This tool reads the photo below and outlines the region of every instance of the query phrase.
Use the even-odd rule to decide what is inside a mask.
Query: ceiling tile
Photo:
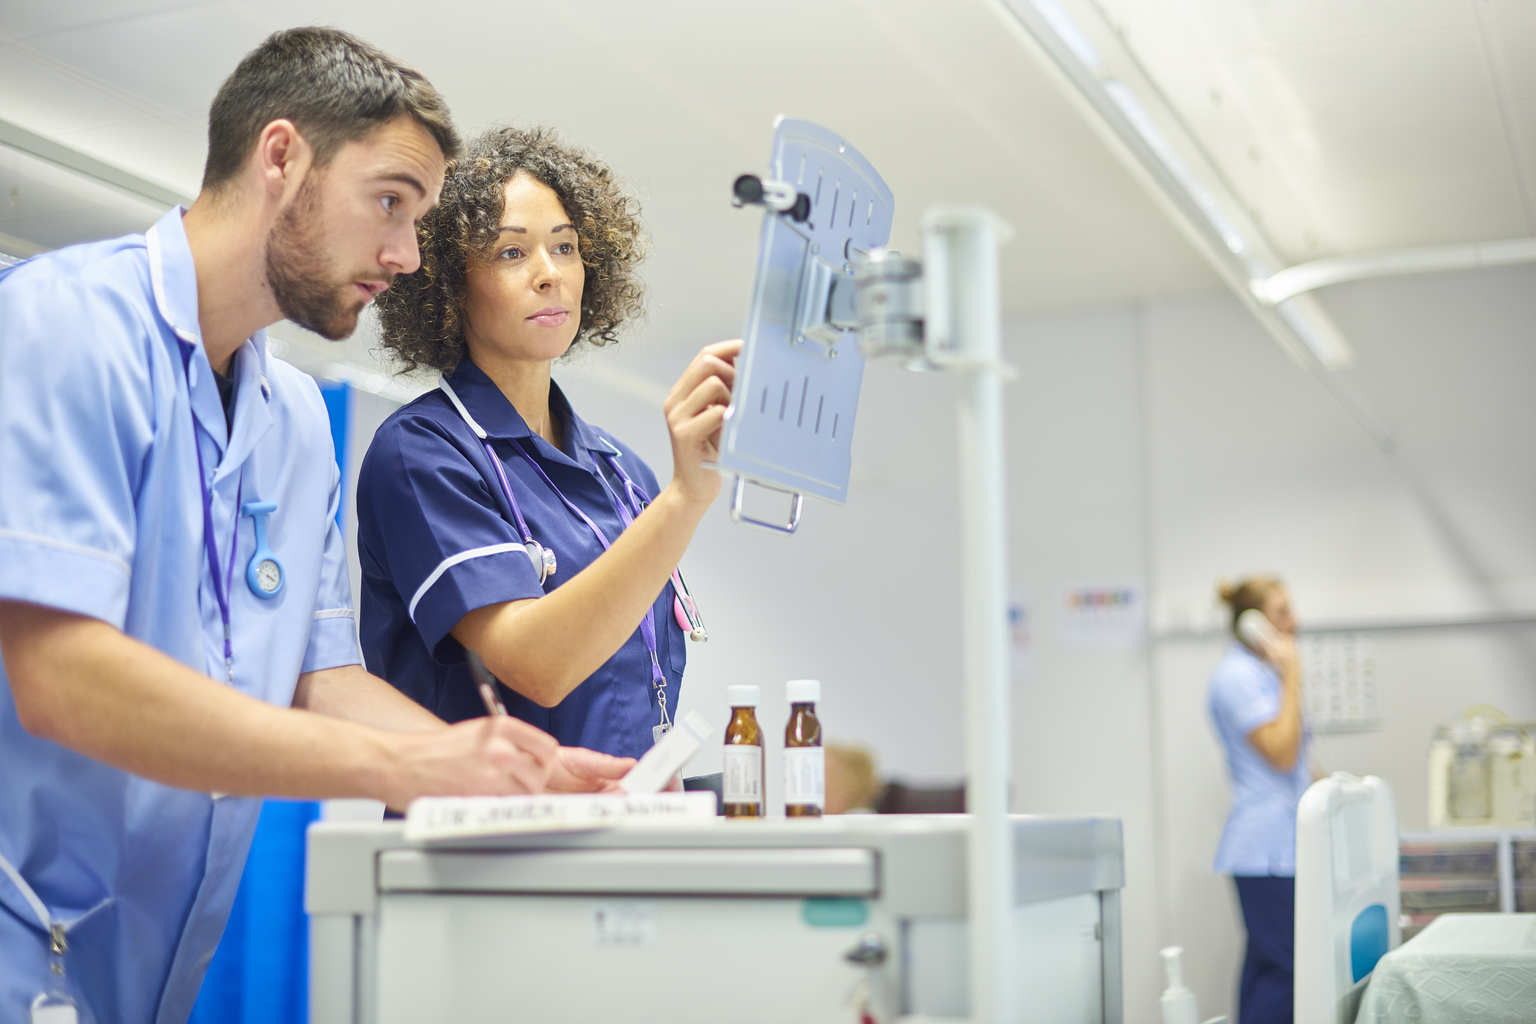
[[[234,4],[208,4],[60,30],[27,40],[28,48],[106,82],[115,87],[198,124],[204,123],[209,103],[217,89],[239,61],[266,34]]]
[[[1506,105],[1506,112],[1511,130],[1513,146],[1521,160],[1536,160],[1536,100],[1520,103],[1513,103]]]
[[[1496,25],[1489,35],[1490,44],[1498,64],[1504,87],[1509,90],[1506,99],[1518,102],[1536,102],[1536,16],[1522,20],[1512,20]],[[1536,10],[1536,4],[1529,4],[1530,9]]]
[[[1285,165],[1283,150],[1269,142],[1261,142],[1253,138],[1231,135],[1207,141],[1206,150],[1233,194],[1239,198],[1276,250],[1291,262],[1315,258],[1332,253],[1333,246],[1325,225],[1305,199],[1306,191],[1295,186]]]
[[[1361,0],[1252,0],[1177,0],[1187,19],[1224,52],[1281,47],[1318,42],[1359,41],[1390,34],[1409,32],[1440,32],[1470,27],[1474,22],[1465,0],[1392,0],[1388,2]]]
[[[1530,0],[1480,0],[1477,7],[1482,13],[1482,17],[1490,24],[1503,25],[1513,22],[1525,21],[1536,18]]]
[[[1520,197],[1512,170],[1507,166],[1491,170],[1441,175],[1410,174],[1334,183],[1316,193],[1314,202],[1346,252],[1521,237],[1528,233]]]
[[[1228,65],[1253,113],[1267,126],[1282,126],[1333,117],[1381,114],[1430,106],[1467,105],[1489,102],[1492,98],[1480,39],[1474,27],[1435,33],[1405,33],[1361,39],[1340,40],[1233,55]]]
[[[1204,61],[1206,49],[1178,0],[1101,0],[1097,4],[1110,28],[1139,55],[1156,54],[1161,67],[1174,67],[1186,60]],[[1096,18],[1092,9],[1082,9],[1081,1],[1067,0],[1061,6],[1081,31],[1093,33]]]
[[[12,3],[0,6],[0,39],[14,39],[32,37],[55,31],[127,20],[147,14],[188,7],[189,3],[173,0],[49,0],[45,3]]]
[[[0,43],[0,117],[44,135],[95,127],[144,117],[143,109],[104,92],[100,87],[78,75],[59,69],[19,48]]]
[[[1282,150],[1297,183],[1322,183],[1396,176],[1408,171],[1420,173],[1467,170],[1508,165],[1509,150],[1498,112],[1492,102],[1479,105],[1395,110],[1374,116],[1319,119],[1297,130],[1272,132],[1271,142]]]

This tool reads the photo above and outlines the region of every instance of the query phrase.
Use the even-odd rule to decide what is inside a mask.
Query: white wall
[[[1399,441],[1393,458],[1384,457],[1317,382],[1289,362],[1231,298],[1212,297],[1014,324],[1010,356],[1025,372],[1013,395],[1015,573],[1036,604],[1035,677],[1016,694],[1016,806],[1023,811],[1113,810],[1124,818],[1128,858],[1126,973],[1127,1020],[1154,1020],[1158,945],[1176,942],[1187,948],[1186,970],[1206,1015],[1230,1011],[1243,940],[1230,884],[1209,869],[1229,800],[1222,759],[1207,722],[1203,692],[1224,640],[1186,625],[1208,621],[1216,578],[1256,569],[1278,571],[1291,582],[1304,622],[1396,624],[1536,609],[1536,467],[1529,454],[1536,416],[1526,395],[1535,376],[1536,273],[1523,269],[1379,282],[1337,290],[1325,299],[1360,352],[1347,381]],[[1523,718],[1536,718],[1536,626],[1526,625],[1401,628],[1376,631],[1386,718],[1380,731],[1321,737],[1319,752],[1327,768],[1382,775],[1395,787],[1403,828],[1424,828],[1424,758],[1432,727],[1479,700]],[[1141,578],[1148,582],[1157,630],[1144,651],[1080,652],[1061,646],[1052,621],[1054,595],[1065,582]]]
[[[1168,623],[1208,606],[1214,579],[1252,569],[1278,570],[1290,582],[1304,625],[1369,621],[1401,624],[1536,609],[1536,465],[1530,455],[1536,417],[1528,392],[1536,376],[1536,272],[1522,268],[1381,281],[1332,289],[1324,299],[1359,352],[1358,364],[1344,376],[1399,443],[1393,459],[1384,457],[1326,394],[1261,335],[1233,301],[1217,300],[1155,304],[1144,312],[1153,610]],[[1205,725],[1204,686],[1223,641],[1187,636],[1162,639],[1152,646],[1163,813],[1160,830],[1165,908],[1159,939],[1187,946],[1186,971],[1207,1015],[1231,1007],[1241,949],[1239,919],[1229,885],[1208,871],[1229,799],[1220,754]],[[1393,786],[1403,829],[1425,828],[1425,757],[1432,728],[1474,702],[1489,702],[1526,721],[1536,718],[1536,627],[1527,625],[1397,628],[1375,632],[1385,720],[1379,731],[1321,736],[1317,751],[1326,769],[1379,774]]]
[[[1111,813],[1124,821],[1127,856],[1125,973],[1128,1022],[1156,1021],[1160,945],[1180,942],[1204,1016],[1231,1011],[1242,936],[1229,885],[1208,868],[1229,800],[1221,757],[1204,714],[1204,687],[1222,640],[1171,626],[1207,620],[1215,579],[1253,569],[1277,570],[1291,583],[1304,624],[1370,620],[1387,623],[1536,609],[1536,471],[1529,439],[1536,436],[1536,407],[1527,397],[1536,375],[1536,271],[1517,268],[1335,287],[1324,299],[1360,353],[1348,381],[1401,442],[1396,461],[1385,458],[1313,379],[1288,361],[1230,297],[1217,296],[1021,321],[1007,325],[1008,357],[1021,372],[1008,394],[1012,579],[1031,612],[1029,669],[1015,678],[1013,808],[1030,813]],[[869,744],[888,773],[914,779],[956,779],[962,774],[953,387],[951,379],[872,366],[864,381],[851,501],[843,509],[809,502],[801,533],[786,539],[732,526],[722,501],[707,517],[684,564],[712,634],[708,645],[693,645],[681,703],[723,724],[725,685],[752,681],[764,686],[763,724],[775,732],[783,723],[782,682],[809,674],[825,681],[822,715],[829,736]],[[1424,756],[1432,726],[1479,700],[1536,721],[1536,626],[1393,629],[1376,633],[1386,722],[1380,731],[1323,738],[1326,767],[1381,774],[1395,786],[1403,827],[1423,827]],[[659,398],[687,361],[687,349],[653,333],[556,371],[582,415],[628,439],[665,479],[670,463]],[[1054,603],[1066,583],[1146,581],[1157,628],[1150,644],[1083,652],[1060,643]],[[365,398],[356,407],[360,428],[384,408]],[[691,770],[716,770],[719,755],[711,750]]]

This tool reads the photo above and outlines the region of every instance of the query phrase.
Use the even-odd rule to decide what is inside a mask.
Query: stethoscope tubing
[[[440,378],[439,385],[462,418],[481,442],[518,528],[541,586],[556,569],[556,558],[553,551],[535,540],[520,507],[502,461],[497,455],[487,434],[471,416],[446,379]],[[615,451],[598,453],[624,485],[625,501],[619,498],[599,467],[596,474],[625,528],[629,528],[651,500],[616,460],[622,453]],[[666,676],[660,666],[653,605],[647,609],[639,630],[651,662],[652,681],[662,722],[656,729],[658,734],[671,728],[666,691]],[[515,438],[507,441],[557,498],[592,531],[605,552],[611,548],[611,543],[602,529],[589,515],[566,496],[522,444]],[[675,566],[669,577],[675,588],[674,608],[682,628],[696,641],[707,639],[707,633],[679,569]],[[481,684],[482,698],[486,688]]]
[[[496,454],[485,431],[475,420],[447,380],[440,375],[438,385],[462,419],[480,441],[495,472],[541,584],[555,571],[556,560],[553,550],[542,546],[533,536],[520,509],[501,460]],[[695,642],[707,641],[708,633],[693,597],[678,566],[670,576],[675,592],[675,610],[681,626]],[[624,483],[626,495],[635,507],[635,516],[651,501],[615,459],[621,454],[615,449],[613,453],[601,452],[612,470]],[[597,534],[605,550],[609,547],[606,537],[586,515],[563,495],[524,448],[514,443],[514,447],[557,496]],[[598,475],[622,519],[626,518],[622,506],[599,471]]]

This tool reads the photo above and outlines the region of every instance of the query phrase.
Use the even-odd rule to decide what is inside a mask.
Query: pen
[[[496,680],[476,651],[466,649],[468,662],[487,712],[492,717],[505,717],[509,714],[496,692]]]

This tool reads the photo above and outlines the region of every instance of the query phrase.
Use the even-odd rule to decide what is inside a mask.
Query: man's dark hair
[[[276,32],[245,57],[221,87],[210,108],[208,153],[202,187],[212,191],[237,176],[265,127],[276,119],[290,119],[313,149],[317,167],[326,165],[345,142],[360,140],[380,126],[403,115],[411,117],[432,134],[447,161],[456,158],[463,148],[442,95],[417,71],[350,33],[331,28],[307,27]]]
[[[450,167],[437,205],[424,218],[418,231],[422,267],[411,275],[401,275],[373,303],[380,318],[382,346],[406,373],[428,368],[450,373],[466,355],[464,297],[468,269],[493,258],[504,208],[504,184],[523,173],[553,190],[576,229],[585,272],[579,326],[571,350],[583,344],[600,347],[617,340],[621,328],[644,314],[644,288],[637,270],[646,253],[637,200],[604,162],[563,141],[549,128],[497,127],[473,140],[465,156]]]

